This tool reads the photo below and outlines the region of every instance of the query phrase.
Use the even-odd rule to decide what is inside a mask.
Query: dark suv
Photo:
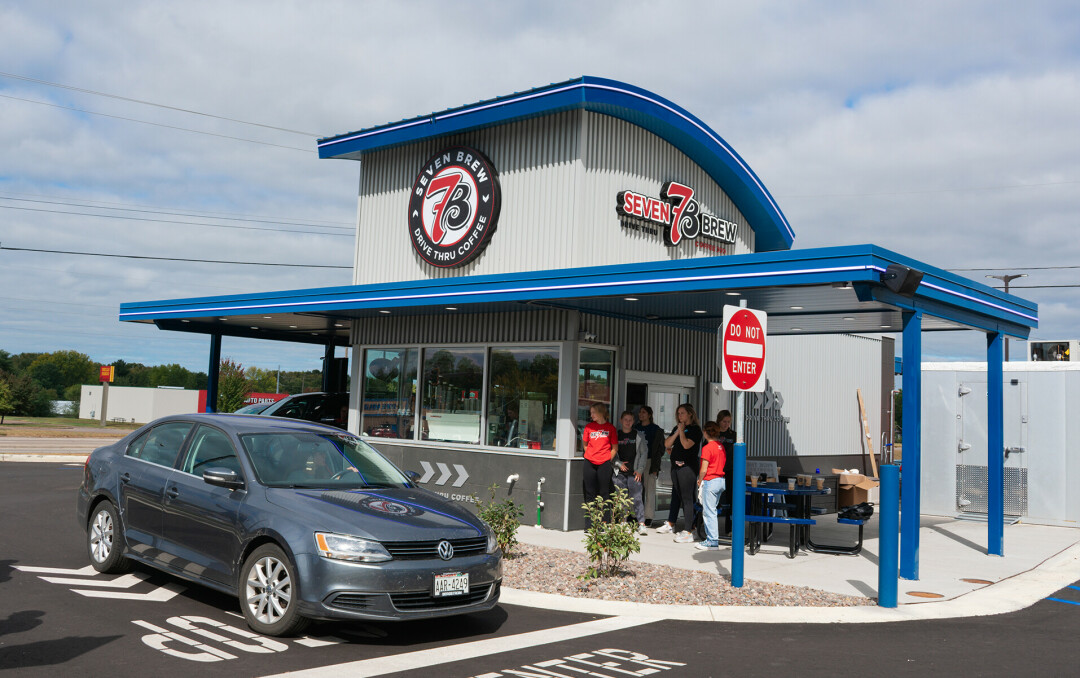
[[[321,423],[345,429],[347,425],[349,394],[345,392],[328,393],[324,392],[317,392],[294,395],[278,401],[259,413],[260,416],[273,416],[290,418]]]

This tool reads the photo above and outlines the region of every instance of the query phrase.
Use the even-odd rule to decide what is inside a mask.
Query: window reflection
[[[365,351],[363,407],[360,431],[370,436],[389,438],[414,438],[414,412],[417,384],[417,365],[418,349],[373,349]]]
[[[490,377],[490,389],[488,393],[487,445],[535,449],[554,450],[557,415],[558,377],[559,352],[557,348],[496,348],[491,350]]]
[[[421,437],[428,440],[477,444],[480,440],[480,422],[483,381],[484,350],[479,348],[425,348],[423,354],[422,407],[422,426]]]
[[[598,402],[606,404],[610,413],[614,411],[612,404],[612,386],[614,382],[614,352],[610,350],[582,347],[579,354],[579,363],[577,411],[576,416],[578,429],[580,433],[591,420],[589,409],[592,404]],[[575,436],[577,452],[582,452],[582,442],[580,436]]]

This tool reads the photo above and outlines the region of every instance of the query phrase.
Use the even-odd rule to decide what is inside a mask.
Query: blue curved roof
[[[319,140],[318,149],[320,158],[360,159],[365,153],[428,139],[576,109],[590,110],[622,119],[652,132],[686,154],[707,172],[733,201],[754,231],[758,252],[791,249],[795,233],[774,199],[746,162],[717,134],[698,118],[676,104],[646,90],[613,80],[585,76],[580,78],[443,111]]]

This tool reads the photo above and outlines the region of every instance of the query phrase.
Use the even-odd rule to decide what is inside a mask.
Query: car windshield
[[[347,434],[320,433],[300,431],[240,435],[240,439],[250,458],[260,482],[271,487],[338,488],[342,489],[407,487],[412,484],[405,476],[377,451],[359,439]]]

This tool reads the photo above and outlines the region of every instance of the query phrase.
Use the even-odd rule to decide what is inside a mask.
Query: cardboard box
[[[833,469],[832,471],[839,476],[838,487],[838,506],[842,508],[868,501],[870,497],[870,490],[879,486],[880,482],[877,478],[872,478],[856,473],[847,473],[842,469]]]

